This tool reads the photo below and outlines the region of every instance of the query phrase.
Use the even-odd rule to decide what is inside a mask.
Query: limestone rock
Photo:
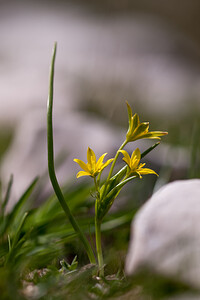
[[[135,274],[144,268],[161,275],[174,279],[187,284],[195,288],[200,288],[200,197],[200,179],[187,180],[177,181],[167,184],[154,194],[139,211],[133,221],[130,245],[126,261],[126,271],[128,275]]]

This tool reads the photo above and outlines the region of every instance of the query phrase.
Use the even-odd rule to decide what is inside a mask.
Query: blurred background
[[[127,127],[127,115],[125,101],[129,102],[134,112],[138,113],[142,121],[150,121],[150,130],[168,130],[169,134],[149,158],[151,165],[167,177],[161,177],[164,183],[170,180],[199,176],[199,168],[200,84],[200,4],[199,0],[165,1],[154,0],[94,1],[4,1],[0,0],[0,168],[2,184],[6,184],[11,173],[14,173],[13,202],[36,175],[44,175],[47,169],[46,152],[46,104],[48,92],[49,69],[54,41],[58,42],[56,62],[54,107],[56,156],[63,154],[67,157],[66,164],[62,164],[58,174],[62,184],[69,180],[76,181],[75,174],[78,170],[72,160],[74,156],[86,160],[87,145],[91,147],[99,155],[103,152],[108,152],[111,157],[123,140]],[[140,145],[145,149],[149,145],[145,142]],[[131,144],[132,151],[136,146]],[[146,198],[151,192],[147,193]]]
[[[64,196],[81,226],[92,239],[94,232],[94,197],[91,197],[92,183],[89,178],[75,179],[79,168],[73,161],[73,157],[86,161],[87,146],[91,147],[98,156],[108,151],[107,158],[111,158],[124,140],[128,124],[127,111],[125,101],[129,102],[134,113],[138,113],[141,121],[150,121],[150,130],[161,130],[169,132],[168,136],[163,137],[160,145],[144,158],[147,166],[159,173],[159,177],[149,175],[128,184],[120,194],[102,224],[102,241],[106,266],[106,274],[117,274],[120,270],[124,277],[124,265],[130,237],[130,224],[134,215],[144,202],[157,190],[167,182],[179,179],[200,177],[200,147],[199,143],[200,125],[200,0],[169,1],[157,0],[103,0],[99,1],[85,0],[64,1],[0,0],[0,207],[0,253],[0,292],[2,299],[22,299],[21,288],[21,269],[29,265],[34,270],[53,265],[60,269],[60,260],[64,258],[70,263],[77,253],[80,267],[89,262],[53,193],[48,177],[47,166],[46,123],[46,109],[48,93],[49,70],[54,42],[58,41],[55,72],[54,119],[54,132],[56,167],[56,172],[63,189]],[[67,285],[64,297],[59,297],[63,289],[53,272],[52,279],[43,282],[34,299],[48,298],[65,299],[71,289],[75,295],[73,299],[77,299],[77,294],[83,299],[89,299],[88,294],[83,298],[83,290],[89,287],[90,297],[94,282],[83,274],[84,281],[80,280],[74,292],[75,285]],[[155,142],[142,140],[126,146],[130,153],[137,147],[143,151]],[[10,276],[2,266],[8,252],[13,261],[14,276]],[[21,197],[36,176],[40,177],[30,198],[28,193]],[[25,226],[19,227],[22,221],[23,213],[39,203],[38,209],[33,209],[27,217]],[[11,173],[15,176],[10,195],[5,192]],[[155,285],[150,277],[150,285],[143,275],[141,281],[155,291]],[[33,290],[29,289],[29,295],[24,299],[33,299]],[[113,284],[114,289],[119,289],[123,293],[121,286]],[[5,217],[3,211],[7,209],[11,212]],[[20,235],[19,247],[15,247],[14,241],[18,241]],[[13,296],[4,298],[5,291]],[[16,252],[10,255],[10,246]],[[1,198],[1,189],[6,197]],[[107,286],[100,292],[105,293]],[[16,294],[17,289],[20,294],[18,298]],[[136,297],[136,299],[154,299]],[[166,289],[158,288],[165,293]],[[159,296],[155,299],[163,299]]]

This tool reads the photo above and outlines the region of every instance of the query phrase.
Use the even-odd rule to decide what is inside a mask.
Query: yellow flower
[[[74,159],[75,162],[79,164],[79,166],[85,171],[79,171],[76,176],[78,178],[82,176],[88,176],[95,177],[106,167],[113,161],[113,159],[109,159],[107,162],[103,163],[103,160],[107,153],[105,153],[99,158],[97,162],[96,163],[96,158],[95,154],[92,149],[91,150],[88,146],[87,155],[87,160],[88,160],[87,164],[81,160],[79,159]]]
[[[145,165],[145,163],[140,163],[141,155],[140,150],[137,148],[132,154],[130,158],[129,154],[124,150],[119,150],[124,156],[123,160],[127,163],[129,170],[129,171],[128,175],[132,174],[130,175],[136,174],[141,178],[143,177],[140,175],[152,174],[156,174],[158,177],[158,174],[154,171],[148,168],[143,168]]]
[[[126,137],[127,142],[135,141],[135,140],[147,138],[150,139],[160,139],[160,135],[161,136],[168,134],[168,132],[158,131],[150,131],[149,133],[149,122],[140,122],[138,114],[134,114],[133,116],[132,111],[130,105],[126,101],[128,111],[129,121],[129,126]]]

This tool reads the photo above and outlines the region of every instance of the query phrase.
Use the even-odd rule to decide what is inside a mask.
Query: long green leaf
[[[15,205],[10,213],[5,219],[4,230],[3,229],[4,233],[6,231],[8,227],[12,227],[13,223],[17,223],[17,220],[20,220],[25,211],[26,207],[25,208],[26,203],[28,207],[28,203],[27,203],[30,196],[38,180],[38,177],[34,179],[23,194]]]
[[[1,209],[3,210],[1,212],[2,216],[4,216],[5,210],[7,205],[10,198],[10,195],[13,182],[13,175],[11,174],[7,189],[4,200],[3,200]]]
[[[54,75],[55,61],[57,46],[55,42],[54,46],[51,64],[50,75],[49,92],[47,108],[47,142],[48,148],[47,146],[48,154],[48,165],[49,175],[52,185],[52,186],[59,201],[64,211],[73,227],[75,231],[78,235],[88,255],[89,259],[91,263],[96,263],[95,257],[92,249],[89,243],[78,224],[71,212],[65,200],[57,179],[55,172],[54,161],[54,155],[53,132],[53,102],[54,80]]]

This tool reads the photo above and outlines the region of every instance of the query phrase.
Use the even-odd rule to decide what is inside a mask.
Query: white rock
[[[169,298],[165,298],[162,300],[199,300],[199,296],[196,292],[195,294],[189,293],[185,293],[175,296],[173,296]]]
[[[126,261],[126,271],[128,275],[135,274],[142,268],[146,268],[157,274],[176,279],[193,287],[200,288],[200,180],[198,179],[178,181],[168,184],[155,193],[151,198],[140,210],[133,221],[130,245]]]

